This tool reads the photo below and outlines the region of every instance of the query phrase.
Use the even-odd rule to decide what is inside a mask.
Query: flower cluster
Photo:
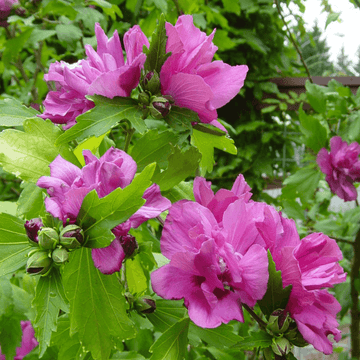
[[[325,288],[344,281],[346,276],[338,263],[342,255],[335,241],[320,233],[309,235],[300,241],[294,221],[284,218],[272,206],[250,200],[251,195],[249,187],[240,174],[231,190],[220,189],[215,195],[211,190],[210,183],[201,178],[195,178],[194,185],[195,202],[185,200],[175,203],[171,208],[164,227],[161,240],[161,251],[171,262],[153,272],[151,276],[153,290],[159,295],[167,299],[183,299],[189,311],[189,317],[198,325],[204,327],[215,327],[234,319],[243,321],[241,303],[252,307],[266,293],[268,278],[268,262],[266,251],[270,250],[277,269],[282,271],[283,287],[293,285],[288,304],[285,310],[295,321],[302,336],[318,350],[328,354],[332,352],[332,346],[327,336],[332,333],[337,342],[340,338],[340,332],[337,328],[336,314],[340,309],[339,303]]]
[[[338,136],[337,136],[330,139],[330,154],[324,147],[320,150],[317,156],[317,162],[322,172],[326,174],[326,180],[330,187],[331,191],[337,195],[342,199],[346,201],[357,200],[357,191],[353,183],[360,181],[360,162],[359,158],[360,150],[360,145],[356,142],[354,142],[349,145]]]
[[[89,45],[85,45],[87,58],[70,65],[64,62],[56,62],[50,65],[49,73],[45,75],[45,80],[55,82],[56,90],[48,93],[44,102],[45,112],[39,116],[59,124],[65,124],[64,129],[69,128],[75,124],[76,117],[94,107],[93,101],[86,99],[85,95],[102,95],[109,98],[117,96],[128,97],[133,89],[137,86],[140,78],[141,70],[146,59],[146,55],[142,51],[143,44],[149,47],[149,43],[139,26],[135,25],[124,34],[124,44],[126,55],[126,62],[124,58],[121,44],[117,30],[109,40],[98,22],[95,26],[95,32],[98,46],[96,51]]]
[[[16,349],[16,355],[13,360],[21,360],[35,348],[38,344],[38,343],[35,337],[35,333],[30,321],[21,321],[22,335],[22,337],[21,346]],[[6,360],[5,355],[1,354],[1,348],[0,350],[0,360]]]
[[[11,10],[14,5],[19,3],[18,0],[0,0],[0,27],[6,27],[9,25],[6,20],[10,14]]]
[[[88,150],[84,150],[83,153],[86,165],[81,169],[64,159],[59,155],[50,165],[51,176],[44,176],[39,178],[37,185],[48,190],[49,197],[45,199],[46,210],[64,222],[75,223],[83,200],[90,191],[95,189],[100,198],[104,197],[117,188],[124,188],[131,183],[135,175],[137,168],[135,161],[124,151],[115,148],[111,148],[99,159]],[[145,191],[143,197],[146,201],[142,207],[126,221],[112,230],[116,237],[109,247],[98,249],[93,249],[92,254],[95,266],[107,275],[119,270],[126,254],[120,242],[128,242],[123,237],[127,235],[130,228],[135,228],[145,221],[158,215],[170,207],[170,201],[162,196],[158,185],[154,184]]]

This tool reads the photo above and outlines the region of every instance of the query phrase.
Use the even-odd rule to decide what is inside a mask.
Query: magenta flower
[[[101,199],[119,187],[124,188],[131,183],[135,175],[137,166],[134,160],[122,150],[111,148],[99,159],[88,150],[84,150],[83,153],[86,165],[81,169],[65,160],[59,154],[50,165],[51,176],[44,176],[39,178],[37,185],[48,190],[49,197],[45,199],[46,210],[54,216],[62,220],[64,225],[68,219],[70,223],[75,223],[84,197],[94,188]],[[135,228],[147,220],[157,216],[171,206],[171,202],[162,196],[158,185],[154,184],[145,191],[143,197],[147,202],[125,222],[119,225],[112,230],[116,237],[108,247],[99,249],[93,249],[92,254],[95,266],[106,275],[120,270],[125,254],[121,245],[122,236],[126,236],[130,228]]]
[[[330,187],[331,191],[346,201],[357,200],[357,191],[353,183],[360,181],[360,163],[359,158],[360,150],[360,146],[356,141],[348,145],[346,141],[342,141],[341,137],[337,136],[330,139],[330,154],[324,147],[320,150],[317,156],[317,162],[322,172],[326,174],[326,180]]]
[[[167,217],[161,239],[161,250],[163,255],[170,259],[170,263],[158,269],[151,274],[152,288],[160,296],[166,299],[184,299],[185,305],[188,309],[190,319],[199,326],[207,328],[213,328],[234,319],[244,322],[241,303],[254,306],[256,301],[262,298],[266,291],[268,278],[268,262],[266,252],[262,246],[255,244],[252,238],[247,235],[247,227],[250,221],[244,199],[238,199],[228,206],[223,215],[221,229],[212,211],[197,203],[184,200],[173,204]]]
[[[49,92],[44,102],[45,112],[39,116],[59,124],[66,124],[65,129],[74,126],[76,117],[94,107],[94,103],[84,97],[86,95],[101,95],[110,98],[117,96],[128,97],[133,89],[138,85],[141,69],[146,59],[146,55],[142,51],[143,45],[149,46],[148,40],[137,25],[128,30],[124,35],[124,44],[127,57],[125,63],[123,52],[118,34],[116,30],[110,40],[97,22],[95,30],[98,46],[96,51],[89,45],[85,45],[87,58],[71,65],[64,62],[57,62],[50,65],[49,73],[44,76],[45,80],[55,82],[57,90]]]
[[[327,337],[331,333],[338,342],[341,337],[341,333],[337,328],[339,324],[336,320],[336,315],[342,308],[335,298],[325,289],[346,280],[346,275],[341,267],[337,262],[342,259],[341,251],[334,240],[321,233],[315,233],[307,236],[300,241],[295,224],[293,220],[285,219],[280,215],[274,216],[274,212],[264,209],[264,220],[256,224],[258,229],[273,257],[277,270],[281,270],[282,274],[283,287],[293,285],[286,310],[295,321],[300,332],[306,341],[325,354],[332,354],[332,344]]]
[[[21,346],[16,349],[16,355],[13,360],[21,360],[35,348],[38,344],[38,343],[35,337],[35,333],[30,321],[21,321],[21,325],[23,336],[22,334],[22,339]],[[1,355],[1,348],[0,350],[0,360],[5,360],[5,355]]]
[[[9,25],[6,20],[10,14],[11,12],[11,10],[14,5],[19,3],[18,0],[0,0],[0,26],[2,27],[6,27]]]
[[[166,33],[168,37],[166,51],[172,53],[163,66],[160,73],[161,91],[162,95],[171,95],[175,101],[175,105],[193,110],[198,113],[201,122],[210,123],[225,130],[217,121],[217,109],[223,106],[236,96],[243,85],[248,69],[246,65],[231,66],[221,61],[212,61],[217,48],[212,42],[215,32],[215,30],[208,36],[193,25],[193,19],[191,15],[184,15],[179,17],[175,26],[166,22]]]

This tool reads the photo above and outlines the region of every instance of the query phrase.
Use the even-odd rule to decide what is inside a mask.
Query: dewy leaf
[[[171,144],[175,145],[179,137],[170,131],[165,131],[158,133],[158,129],[155,130],[151,130],[145,133],[141,139],[141,141],[136,142],[132,149],[130,154],[136,163],[137,163],[138,171],[140,171],[146,166],[151,163],[156,162],[160,168],[165,168],[168,163],[167,159],[170,154],[172,150]]]
[[[165,191],[169,190],[179,183],[184,180],[189,176],[193,175],[198,167],[201,157],[201,155],[197,149],[191,146],[187,151],[182,152],[178,147],[174,147],[173,152],[168,159],[169,164],[167,169],[162,172],[155,175],[152,181],[160,186],[161,191]]]
[[[148,56],[145,62],[144,67],[145,72],[152,71],[156,71],[159,75],[161,70],[162,66],[166,60],[172,53],[166,53],[166,46],[167,38],[165,26],[165,18],[163,14],[161,14],[157,27],[155,31],[152,35],[152,37],[149,49],[144,46],[144,53]]]
[[[276,271],[276,267],[271,255],[270,251],[268,249],[268,255],[269,263],[268,267],[269,271],[269,278],[267,286],[267,290],[264,296],[258,303],[264,315],[270,316],[272,312],[278,309],[285,309],[287,305],[289,298],[291,292],[292,286],[290,285],[284,288],[282,282],[281,271]]]
[[[50,273],[46,276],[40,277],[39,281],[36,288],[36,294],[32,304],[36,312],[36,316],[33,323],[36,333],[36,337],[39,343],[40,350],[39,352],[41,358],[45,351],[50,344],[50,340],[53,332],[57,331],[57,321],[60,309],[65,312],[69,312],[69,310],[63,287],[61,276],[58,268],[53,267]]]
[[[142,111],[136,100],[125,97],[115,97],[111,99],[98,95],[95,95],[87,97],[94,102],[96,106],[92,109],[76,118],[77,123],[60,136],[56,143],[57,145],[67,143],[72,140],[81,141],[91,136],[95,136],[97,137],[104,134],[119,123],[122,120],[127,119],[138,132],[142,133],[146,130],[146,126],[142,116],[143,116]]]
[[[57,146],[53,144],[63,131],[49,120],[45,121],[39,118],[25,120],[23,124],[24,131],[12,129],[4,130],[0,135],[0,163],[6,171],[10,172],[25,181],[36,182],[38,178],[44,175],[50,175],[49,165],[55,158],[59,154],[64,158],[72,162],[77,165],[79,164],[76,158],[67,146]]]
[[[150,348],[149,351],[153,353],[150,360],[183,360],[187,350],[188,339],[187,337],[190,320],[189,318],[184,318],[173,325],[160,336],[156,341]]]
[[[233,346],[235,348],[239,350],[251,350],[255,348],[265,348],[271,345],[272,343],[272,336],[266,332],[264,331],[260,331],[256,332],[250,332],[248,337],[246,337],[242,340]]]
[[[191,144],[195,146],[200,152],[202,156],[200,163],[200,167],[201,175],[204,176],[208,171],[209,173],[213,170],[213,166],[215,162],[214,157],[214,147],[234,155],[238,154],[237,153],[237,149],[232,139],[225,135],[219,136],[194,129],[191,138]]]
[[[14,99],[4,99],[0,101],[0,126],[20,126],[23,124],[24,120],[35,117],[39,112],[34,109],[30,107],[29,108],[23,105],[18,101]]]
[[[100,199],[94,190],[87,194],[82,203],[78,218],[78,223],[84,230],[86,242],[85,246],[93,248],[104,247],[109,246],[114,237],[111,231],[114,227],[125,221],[141,207],[146,202],[142,197],[145,191],[151,184],[151,178],[154,172],[156,164],[150,164],[138,175],[134,179],[125,189],[118,188],[106,196]]]
[[[91,249],[86,248],[82,248],[75,251],[70,254],[70,261],[64,268],[63,278],[66,295],[70,302],[70,336],[77,332],[79,340],[87,350],[91,351],[92,356],[96,360],[108,360],[111,352],[114,346],[112,337],[114,337],[120,340],[128,339],[134,336],[135,332],[134,328],[126,312],[127,305],[120,285],[116,274],[110,275],[105,275],[95,268],[91,256]]]
[[[22,216],[26,219],[30,219],[46,215],[45,214],[45,202],[44,204],[45,193],[44,189],[40,188],[33,183],[22,183],[21,187],[23,188],[17,203],[18,204],[17,211],[17,216]]]
[[[13,272],[25,265],[27,261],[27,255],[31,248],[29,244],[24,226],[24,222],[16,217],[8,214],[0,214],[0,277]]]
[[[192,123],[195,122],[199,122],[199,118],[197,113],[189,109],[185,108],[181,108],[177,106],[172,106],[170,112],[164,119],[170,127],[177,131],[181,132],[190,130],[191,132],[192,130]]]

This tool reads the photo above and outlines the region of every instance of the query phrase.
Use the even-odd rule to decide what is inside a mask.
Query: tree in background
[[[342,47],[339,54],[338,53],[337,59],[336,68],[339,74],[339,75],[346,76],[355,76],[354,72],[352,70],[352,62],[349,58],[347,54],[345,54],[345,50],[343,45]]]

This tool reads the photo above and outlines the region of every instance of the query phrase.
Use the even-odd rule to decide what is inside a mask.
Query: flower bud
[[[146,92],[141,92],[138,97],[139,103],[143,105],[147,105],[146,106],[150,104],[150,97],[148,93]]]
[[[158,74],[156,71],[152,72],[153,71],[146,73],[142,81],[142,86],[145,91],[149,91],[151,94],[155,95],[159,93],[160,91],[160,79]]]
[[[169,113],[171,109],[171,105],[169,100],[163,97],[153,97],[150,107],[150,113],[152,117],[159,120],[167,116]]]
[[[134,253],[138,248],[138,244],[134,236],[127,234],[128,235],[120,236],[119,240],[125,254],[126,258],[129,258],[134,255]]]
[[[138,312],[145,314],[149,314],[154,312],[156,309],[156,305],[155,300],[148,296],[145,296],[136,300],[135,306]]]
[[[39,241],[38,236],[38,231],[44,226],[41,219],[39,218],[34,218],[26,221],[24,225],[25,229],[26,229],[26,233],[29,239],[30,244],[37,246]]]
[[[65,227],[60,233],[60,244],[66,248],[69,249],[75,249],[81,247],[84,241],[84,234],[83,230],[77,225],[73,224]]]
[[[47,228],[42,228],[40,232],[38,233],[39,245],[41,249],[48,250],[53,250],[59,242],[59,236],[56,230],[52,228],[49,228],[45,227]]]
[[[308,343],[307,343],[298,329],[296,323],[294,322],[293,321],[290,325],[288,330],[286,331],[284,335],[291,343],[292,344],[298,347],[303,347],[308,345]]]
[[[56,248],[52,253],[52,258],[55,264],[62,264],[68,261],[69,257],[68,250],[67,250],[64,248]]]
[[[287,313],[286,313],[282,310],[277,310],[273,312],[269,318],[269,321],[267,327],[273,334],[280,334],[285,332],[289,327],[291,320]]]
[[[283,356],[287,355],[291,350],[291,345],[289,341],[285,338],[283,337],[279,337],[281,338],[273,338],[273,342],[271,346],[273,351],[276,355]]]
[[[26,268],[26,272],[31,275],[38,275],[45,274],[50,268],[52,264],[52,260],[48,257],[48,252],[44,251],[38,251],[34,253],[33,253],[29,259],[28,259]]]

